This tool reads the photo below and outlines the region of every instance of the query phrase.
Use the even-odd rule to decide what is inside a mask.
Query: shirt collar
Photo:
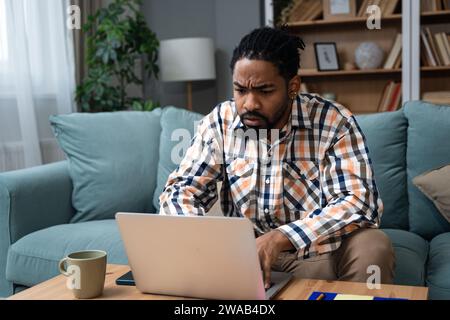
[[[292,105],[292,110],[290,119],[292,128],[299,128],[312,129],[311,120],[310,121],[309,99],[306,95],[298,94]],[[231,127],[232,130],[240,129],[244,129],[245,127],[241,120],[239,115],[238,115],[236,106],[235,101],[231,101],[236,115]]]
[[[312,129],[311,121],[310,116],[310,99],[306,95],[302,94],[298,94],[293,104],[292,109],[292,127],[302,128],[307,129]]]

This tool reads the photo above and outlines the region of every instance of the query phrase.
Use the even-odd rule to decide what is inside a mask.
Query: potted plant
[[[88,18],[88,22],[83,27],[83,31],[87,33],[87,58],[88,74],[76,90],[76,100],[82,112],[93,112],[131,110],[149,111],[158,106],[158,104],[138,97],[131,97],[127,95],[127,87],[134,84],[139,85],[143,84],[141,77],[136,74],[136,64],[144,60],[143,67],[149,77],[155,76],[157,79],[159,70],[157,63],[159,44],[157,37],[147,26],[143,15],[140,10],[141,0],[114,0],[109,6],[101,9]]]

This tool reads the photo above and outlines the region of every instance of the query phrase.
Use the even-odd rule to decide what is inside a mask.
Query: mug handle
[[[70,275],[67,271],[66,266],[66,262],[68,259],[68,257],[64,257],[66,258],[61,259],[59,263],[59,269],[60,273],[67,277],[67,276],[71,276]]]

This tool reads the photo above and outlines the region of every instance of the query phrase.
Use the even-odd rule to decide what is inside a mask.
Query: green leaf
[[[103,53],[102,59],[104,64],[107,64],[109,60],[109,52],[107,51]]]
[[[99,10],[94,14],[88,17],[88,22],[82,26],[87,36],[86,64],[88,65],[88,73],[80,85],[76,88],[75,99],[79,104],[81,110],[86,112],[115,111],[126,109],[150,110],[156,107],[154,102],[127,96],[126,89],[129,84],[135,84],[142,85],[141,74],[137,74],[136,64],[142,56],[145,62],[144,67],[151,78],[152,74],[157,78],[159,70],[157,63],[159,44],[156,34],[149,29],[141,10],[142,0],[114,0],[106,7]]]

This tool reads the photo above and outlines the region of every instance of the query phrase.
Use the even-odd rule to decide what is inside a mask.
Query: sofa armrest
[[[27,234],[55,225],[68,223],[74,214],[74,210],[71,203],[72,191],[72,183],[67,166],[67,161],[42,166],[0,174],[0,296],[10,293],[10,285],[5,279],[6,258],[9,246]]]

